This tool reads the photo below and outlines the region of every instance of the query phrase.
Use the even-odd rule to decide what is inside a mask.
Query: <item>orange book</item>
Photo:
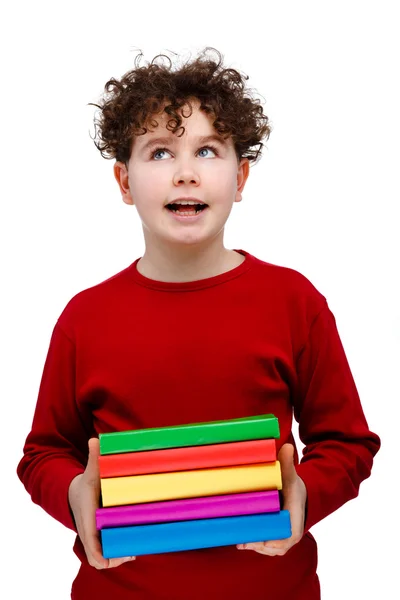
[[[108,478],[113,477],[190,470],[223,466],[231,466],[248,464],[276,462],[276,443],[274,438],[269,439],[254,440],[198,446],[183,447],[177,448],[103,455],[99,457],[100,478]]]

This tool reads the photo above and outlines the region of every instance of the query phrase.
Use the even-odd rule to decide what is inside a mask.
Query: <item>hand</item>
[[[281,466],[283,502],[283,510],[288,510],[290,514],[292,533],[291,537],[286,539],[242,544],[237,545],[237,549],[249,549],[270,556],[284,555],[290,548],[301,540],[304,531],[305,509],[307,497],[307,491],[303,480],[298,476],[294,466],[294,449],[292,444],[287,443],[282,446],[278,455],[278,460]]]
[[[100,481],[98,459],[100,451],[99,448],[99,441],[96,437],[89,440],[89,453],[88,462],[84,473],[80,474],[73,479],[70,485],[68,493],[68,497],[78,533],[84,547],[89,564],[97,569],[111,568],[116,567],[127,561],[135,559],[137,557],[128,557],[105,559],[102,555],[100,536],[96,528],[95,511],[99,507],[100,487]]]

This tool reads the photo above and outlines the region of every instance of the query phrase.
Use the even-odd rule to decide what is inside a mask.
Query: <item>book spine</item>
[[[105,508],[96,509],[96,526],[98,530],[105,528],[153,523],[222,517],[271,512],[279,512],[280,508],[279,492],[276,490],[255,492],[177,500]]]
[[[123,505],[174,499],[206,496],[254,491],[262,491],[282,488],[281,472],[279,461],[272,463],[260,464],[176,472],[100,479],[103,507]]]
[[[202,548],[281,539],[291,537],[290,515],[286,509],[276,513],[271,513],[195,520],[167,523],[101,529],[102,550],[104,558],[113,558],[172,552]]]
[[[262,415],[258,416],[227,421],[222,421],[158,428],[146,429],[100,434],[100,455],[160,449],[223,443],[268,438],[279,438],[279,430],[278,419],[272,415]]]
[[[99,457],[100,478],[179,471],[224,466],[229,466],[245,464],[272,462],[276,461],[276,444],[275,439],[266,439],[262,440],[256,440],[180,448],[104,455]]]

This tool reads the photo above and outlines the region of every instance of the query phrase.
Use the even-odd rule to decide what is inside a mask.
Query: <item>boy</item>
[[[133,70],[118,81],[113,79],[105,85],[110,97],[102,103],[97,146],[105,158],[115,158],[114,172],[124,203],[135,205],[142,221],[146,253],[118,274],[72,297],[54,326],[42,378],[32,427],[17,473],[35,502],[78,535],[73,549],[83,564],[72,586],[72,599],[167,600],[240,599],[319,600],[316,542],[308,529],[358,494],[360,483],[370,475],[374,456],[380,447],[380,438],[369,430],[333,316],[323,295],[299,272],[262,261],[243,250],[226,250],[223,244],[224,227],[234,203],[239,202],[249,173],[249,162],[258,158],[263,138],[270,136],[268,121],[257,101],[246,95],[240,73],[200,57],[175,71],[154,64]],[[95,509],[99,506],[98,433],[226,419],[272,412],[279,420],[281,436],[277,444],[283,477],[283,506],[291,515],[292,537],[284,540],[146,556],[104,560],[95,526]],[[293,413],[299,424],[299,435],[305,447],[300,465],[291,428]]]

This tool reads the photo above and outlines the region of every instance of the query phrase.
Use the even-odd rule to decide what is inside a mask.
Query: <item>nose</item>
[[[191,165],[187,163],[181,165],[177,168],[173,178],[175,184],[190,183],[199,184],[199,177],[197,173]]]

